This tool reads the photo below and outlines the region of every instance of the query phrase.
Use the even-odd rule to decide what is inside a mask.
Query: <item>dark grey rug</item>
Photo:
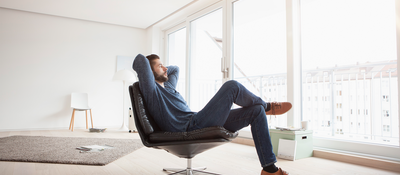
[[[36,162],[47,163],[73,164],[92,165],[105,165],[118,159],[144,146],[139,139],[119,139],[97,138],[66,137],[56,137],[34,136],[11,136],[9,137],[4,137],[0,138],[0,161]],[[88,146],[90,145],[108,145],[113,146],[113,149],[107,149],[103,151],[95,152],[89,152],[81,153],[75,148],[83,146]]]

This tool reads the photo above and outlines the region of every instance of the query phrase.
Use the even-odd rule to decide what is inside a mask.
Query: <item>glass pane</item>
[[[286,16],[285,1],[279,0],[241,0],[233,3],[234,42],[233,40],[234,79],[242,83],[247,88],[255,94],[258,95],[268,102],[275,101],[287,101],[286,58]],[[268,116],[269,122],[269,126],[287,126],[287,114],[277,117]]]
[[[394,145],[399,145],[399,132],[397,72],[395,10],[394,0],[317,0],[301,0],[301,26],[303,78],[303,120],[309,121],[316,136],[331,137],[337,138]]]
[[[183,28],[179,30],[169,34],[168,37],[168,57],[169,65],[177,65],[180,69],[179,79],[178,81],[177,90],[185,99],[185,90],[186,70],[186,28]]]
[[[222,9],[214,11],[191,22],[191,44],[190,53],[191,57],[190,62],[191,67],[190,72],[191,76],[190,81],[190,108],[194,111],[201,110],[217,91],[221,85],[222,76],[221,69],[222,45]]]

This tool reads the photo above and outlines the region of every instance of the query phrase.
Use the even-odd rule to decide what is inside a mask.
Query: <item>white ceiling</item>
[[[144,29],[154,24],[185,6],[196,0],[0,0],[0,7],[43,14],[72,18],[118,25],[140,28]]]

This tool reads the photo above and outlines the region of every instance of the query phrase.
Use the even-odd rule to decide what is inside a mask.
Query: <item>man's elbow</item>
[[[140,54],[138,54],[135,58],[132,65],[132,68],[135,69],[135,67],[140,66],[140,62],[142,62],[146,59],[144,55]]]

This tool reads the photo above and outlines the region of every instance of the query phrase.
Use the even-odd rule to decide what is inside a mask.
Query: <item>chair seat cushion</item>
[[[155,143],[173,141],[182,141],[195,140],[218,139],[222,138],[228,140],[234,139],[238,134],[238,132],[231,132],[222,127],[218,126],[214,126],[216,127],[209,127],[195,130],[188,132],[155,132],[150,134],[149,137],[149,141]]]

